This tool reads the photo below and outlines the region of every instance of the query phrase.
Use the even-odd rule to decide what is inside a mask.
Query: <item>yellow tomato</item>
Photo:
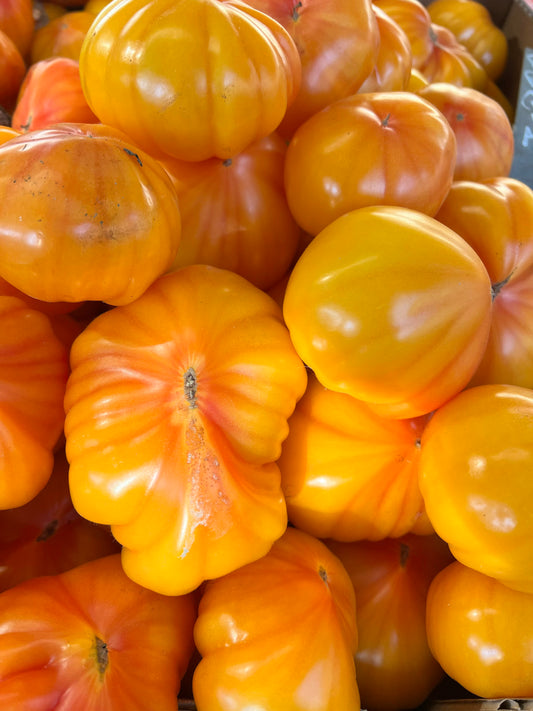
[[[332,390],[347,393],[366,402],[385,416],[405,418],[429,413],[458,392],[468,383],[484,352],[490,327],[492,302],[490,278],[480,258],[460,236],[429,216],[404,208],[380,206],[355,210],[337,219],[316,236],[301,255],[289,278],[283,306],[285,319],[297,351],[322,384]]]
[[[426,623],[429,645],[434,656],[448,674],[472,694],[486,698],[527,698],[533,696],[533,660],[531,654],[533,643],[533,595],[512,590],[494,579],[471,569],[455,561],[439,573],[432,581],[428,595],[426,613]]]
[[[531,511],[533,492],[533,390],[512,385],[483,385],[467,389],[440,408],[433,416],[422,435],[420,469],[420,486],[428,515],[437,533],[448,543],[455,558],[469,567],[497,579],[515,589],[533,593],[533,517]]]
[[[169,155],[182,160],[202,160],[214,157],[230,159],[256,140],[269,134],[278,127],[300,84],[301,64],[297,48],[287,31],[273,19],[236,0],[115,0],[100,11],[82,48],[80,59],[80,73],[85,94],[91,108],[101,121],[123,130],[144,150],[155,155]]]

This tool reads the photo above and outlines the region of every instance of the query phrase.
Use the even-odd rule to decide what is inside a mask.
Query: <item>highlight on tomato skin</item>
[[[480,258],[465,240],[433,218],[405,207],[375,206],[351,211],[333,221],[311,241],[294,266],[287,284],[283,305],[284,317],[297,352],[323,385],[332,390],[346,393],[365,402],[378,414],[400,419],[428,414],[466,386],[483,356],[491,325],[492,295],[489,274]]]

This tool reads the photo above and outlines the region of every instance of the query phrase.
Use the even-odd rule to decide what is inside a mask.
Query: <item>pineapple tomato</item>
[[[15,280],[23,290],[16,298],[9,283],[2,300],[6,317],[15,309],[41,330],[61,361],[53,407],[41,396],[33,411],[56,418],[44,446],[44,465],[24,501],[42,491],[61,452],[59,399],[66,392],[66,450],[70,458],[70,490],[79,511],[88,519],[111,524],[124,549],[121,567],[116,556],[93,568],[77,568],[70,578],[48,577],[44,583],[31,580],[0,597],[0,611],[18,609],[26,616],[59,585],[74,590],[89,574],[108,602],[130,584],[134,601],[142,588],[123,577],[122,569],[149,587],[164,591],[187,608],[178,667],[182,675],[191,653],[190,630],[195,615],[188,590],[203,592],[202,580],[209,578],[195,637],[206,657],[195,679],[199,709],[224,709],[224,686],[216,686],[230,670],[206,643],[226,613],[225,599],[235,606],[236,619],[250,604],[249,622],[264,622],[255,614],[267,584],[252,573],[272,563],[294,535],[285,533],[296,471],[289,471],[291,452],[304,451],[302,417],[308,417],[314,402],[332,395],[331,422],[340,411],[353,418],[353,405],[378,439],[390,436],[422,469],[423,492],[412,475],[402,494],[410,499],[403,512],[395,502],[385,513],[386,528],[373,537],[385,540],[433,531],[434,503],[429,478],[443,476],[431,443],[445,417],[437,414],[466,387],[507,377],[529,389],[530,340],[511,315],[515,307],[527,314],[530,235],[523,232],[531,221],[531,191],[500,176],[484,183],[452,184],[453,159],[448,161],[444,187],[429,216],[410,206],[369,206],[333,220],[325,216],[316,237],[303,238],[286,274],[287,290],[279,299],[284,311],[254,286],[222,269],[178,268],[164,277],[156,275],[133,304],[117,306],[91,320],[70,349],[54,331],[53,317],[75,308],[87,296],[76,279],[71,292],[54,292],[40,309],[37,284],[26,293],[25,277]],[[347,78],[339,54],[332,55],[336,72],[327,103],[360,90],[361,95],[383,92],[377,61],[402,62],[397,88],[406,93],[409,63],[427,83],[440,79],[481,89],[490,87],[477,62],[455,46],[449,34],[437,29],[422,5],[411,0],[375,0],[376,13],[368,2],[355,3],[360,16],[345,15],[340,25],[345,30],[364,27],[368,34],[357,44],[358,58]],[[276,8],[285,22],[252,40],[256,47],[268,45],[285,85],[267,118],[287,138],[319,110],[309,63],[323,29],[337,19],[327,2]],[[160,182],[169,184],[136,141],[150,148],[170,137],[138,123],[138,111],[122,111],[121,120],[98,96],[99,31],[106,41],[104,17],[120,25],[124,8],[156,7],[157,2],[88,3],[102,13],[80,59],[89,109],[108,124],[114,141],[119,129],[132,133],[123,154],[153,168]],[[305,565],[320,557],[309,583],[335,597],[336,563],[327,558],[313,536],[305,534],[288,561],[299,585],[306,580]],[[196,163],[210,156],[219,131],[232,122],[220,111],[192,148],[184,140],[168,152]],[[356,621],[351,593],[342,581],[350,640],[341,653],[351,708],[357,698],[354,670],[348,658],[356,653]],[[102,684],[115,654],[105,639],[83,632]],[[262,131],[249,121],[242,136],[226,135],[232,146],[215,159],[234,161]],[[36,686],[52,704],[60,691],[41,651],[47,672],[36,678]],[[165,682],[149,669],[145,680],[159,679],[168,708],[179,688],[174,669]],[[475,218],[496,228],[489,244],[477,244]],[[117,103],[133,100],[119,79],[106,76]],[[167,432],[181,453],[177,474],[169,464],[173,452],[162,444]],[[257,587],[243,600],[235,590],[241,575]],[[9,703],[22,692],[10,661]],[[423,694],[439,679],[440,668],[431,662]],[[284,596],[292,586],[286,559],[279,581]],[[218,533],[234,529],[222,544],[209,538],[212,521]],[[155,393],[162,395],[156,420],[147,417]],[[185,483],[188,470],[198,479],[211,475],[192,491]],[[384,52],[387,35],[396,41],[396,61]],[[275,2],[256,2],[256,11],[275,14]],[[334,527],[316,534],[332,536],[331,549],[341,551]],[[439,534],[455,543],[453,533],[435,517]],[[347,547],[368,534],[341,534]],[[265,391],[263,404],[249,400],[259,385]],[[81,245],[69,274],[84,266]],[[256,331],[248,329],[258,315],[247,311],[251,303],[261,312]],[[324,422],[323,448],[331,450],[333,441]],[[135,464],[122,444],[135,439]],[[310,496],[318,511],[323,493],[318,486]],[[65,632],[56,622],[50,627],[56,643]],[[229,504],[242,511],[240,523],[228,515]],[[169,502],[184,513],[180,520],[168,514]],[[235,540],[246,547],[245,557],[235,555]],[[305,395],[306,378],[302,360],[313,372]],[[183,422],[168,412],[177,401]],[[382,682],[364,687],[368,700]],[[298,639],[305,640],[312,625],[307,620]],[[83,2],[64,2],[70,9],[83,10]],[[176,389],[164,379],[173,374],[181,385]],[[435,412],[435,423],[425,435],[426,420]],[[217,707],[200,699],[218,695]],[[98,451],[103,442],[108,456],[100,461]],[[8,651],[9,639],[0,634],[2,649]],[[72,354],[70,378],[66,361],[66,351]],[[131,397],[138,403],[135,419],[131,412]],[[109,588],[102,588],[100,575],[108,576]],[[20,156],[25,143],[14,135]],[[505,574],[515,582],[519,575],[515,569]],[[301,172],[324,169],[319,162]],[[99,301],[104,295],[97,290],[89,298]],[[177,543],[182,546],[178,566],[175,554]],[[174,241],[178,223],[173,206]],[[255,30],[262,15],[252,14]],[[9,361],[6,378],[16,372]],[[213,608],[219,618],[205,617]],[[145,65],[134,69],[142,78]],[[137,95],[138,109],[147,106]],[[57,303],[67,296],[72,305]],[[71,189],[64,180],[63,196]]]

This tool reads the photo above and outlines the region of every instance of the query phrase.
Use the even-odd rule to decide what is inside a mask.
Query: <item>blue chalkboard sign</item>
[[[533,48],[526,48],[524,52],[518,99],[516,108],[515,121],[513,125],[515,145],[514,157],[510,175],[526,184],[533,189]]]

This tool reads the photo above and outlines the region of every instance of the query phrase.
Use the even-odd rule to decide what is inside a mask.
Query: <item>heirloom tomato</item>
[[[393,539],[389,538],[376,542],[365,541],[349,542],[326,541],[327,545],[345,566],[355,590],[358,645],[356,656],[356,671],[362,707],[370,711],[394,711],[417,708],[425,701],[431,691],[444,676],[444,672],[430,652],[426,631],[426,597],[431,581],[438,572],[453,561],[448,546],[435,535],[425,536],[407,535]]]
[[[472,385],[503,383],[533,388],[533,335],[529,326],[533,321],[533,190],[521,181],[507,177],[499,177],[482,182],[456,181],[435,218],[459,234],[473,247],[484,263],[492,283],[492,295],[493,299],[491,329],[485,353],[471,381]]]
[[[85,563],[62,574],[29,579],[0,594],[0,704],[11,711],[71,711],[75,709],[86,711],[175,711],[181,678],[185,672],[193,650],[193,626],[196,615],[196,600],[191,596],[162,596],[135,584],[123,572],[118,554]]]
[[[34,64],[48,58],[60,56],[69,58],[78,61],[80,56],[80,52],[87,33],[94,19],[94,14],[83,11],[68,12],[52,19],[47,23],[35,31],[30,52],[30,63]]]
[[[101,121],[121,129],[146,151],[159,156],[169,155],[181,160],[230,159],[258,139],[268,135],[278,127],[300,84],[301,64],[297,48],[286,30],[272,18],[237,0],[116,0],[100,10],[80,54],[80,70],[84,92],[91,108]]]
[[[428,515],[437,533],[448,543],[455,558],[465,565],[497,579],[517,590],[533,593],[533,558],[532,554],[533,518],[531,514],[533,451],[533,390],[516,386],[490,384],[468,388],[436,410],[422,435],[420,466],[420,486]]]
[[[431,53],[420,69],[429,82],[448,82],[460,86],[468,86],[483,91],[487,85],[488,77],[484,69],[467,49],[457,41],[454,34],[445,27],[432,23],[430,29],[430,36],[433,47]]]
[[[0,146],[0,202],[3,206],[0,216],[0,276],[28,295],[43,301],[103,301],[114,305],[131,301],[138,297],[154,279],[170,267],[175,257],[180,237],[180,216],[177,196],[170,179],[161,165],[128,141],[120,131],[98,124],[65,123],[19,136]]]
[[[470,693],[484,698],[521,699],[533,696],[533,660],[531,654],[533,643],[533,595],[513,590],[490,577],[469,568],[456,561],[437,574],[430,586],[427,601],[427,630],[429,643],[433,654],[447,673]]]
[[[284,276],[292,263],[298,248],[301,230],[293,218],[286,201],[283,178],[286,144],[278,134],[274,133],[257,141],[231,159],[224,160],[213,158],[206,161],[188,162],[169,158],[162,161],[172,179],[178,195],[182,225],[180,246],[172,268],[201,263],[232,270],[262,289],[267,289]]]
[[[6,33],[14,43],[18,49],[22,57],[26,59],[30,48],[34,33],[33,0],[3,0],[0,3],[0,30]]]
[[[453,32],[458,41],[463,44],[483,67],[492,80],[497,80],[505,68],[508,52],[508,41],[503,31],[495,25],[489,11],[485,5],[474,0],[433,0],[428,6],[428,12],[433,22],[444,27]]]
[[[53,451],[62,433],[64,420],[63,400],[68,372],[68,355],[66,349],[56,336],[49,319],[44,313],[31,308],[20,299],[10,296],[0,296],[0,501],[0,510],[21,506],[27,503],[41,491],[49,480],[53,467]]]
[[[411,46],[406,34],[394,20],[376,5],[374,9],[379,35],[379,47],[373,70],[359,88],[358,93],[365,93],[379,91],[400,91],[407,90],[412,66],[412,55]]]
[[[485,94],[470,87],[460,87],[447,82],[434,82],[419,90],[418,95],[432,103],[447,119],[454,133],[457,144],[457,152],[454,173],[454,181],[462,180],[481,181],[491,178],[509,175],[514,153],[513,127],[503,107]]]
[[[44,128],[56,123],[68,122],[95,123],[99,121],[87,105],[81,86],[78,61],[65,57],[54,57],[37,62],[30,66],[20,87],[17,103],[12,116],[11,126],[23,132]]]
[[[260,709],[264,711],[358,711],[360,706],[354,663],[357,641],[354,590],[346,571],[337,557],[319,540],[295,528],[289,528],[264,557],[214,581],[208,581],[203,591],[194,630],[196,646],[202,657],[193,674],[193,693],[198,711],[232,711],[236,709]]]
[[[340,215],[363,206],[389,205],[406,207],[431,215],[437,211],[451,186],[456,158],[456,139],[444,115],[429,102],[410,92],[395,92],[356,94],[336,102],[314,115],[298,128],[288,147],[285,165],[285,189],[289,206],[297,222],[306,232],[315,235]]]
[[[356,92],[372,70],[377,56],[379,41],[378,27],[370,0],[248,0],[248,4],[271,16],[287,30],[297,46],[302,66],[301,84],[294,101],[288,108],[278,130],[284,138],[289,139],[299,125],[312,115],[334,101]]]
[[[373,5],[379,8],[392,18],[405,33],[411,46],[412,64],[414,68],[419,69],[426,61],[433,50],[433,45],[430,35],[430,29],[432,21],[427,9],[419,0],[373,0]]]
[[[68,467],[63,448],[59,448],[54,457],[54,467],[47,485],[27,504],[0,512],[0,591],[29,579],[43,575],[58,574],[90,560],[120,552],[120,546],[113,538],[108,528],[96,525],[79,516],[73,508],[68,485]]]
[[[282,454],[278,461],[290,521],[300,529],[318,537],[349,541],[365,539],[374,540],[403,535],[413,530],[419,533],[431,533],[432,529],[424,510],[423,500],[418,487],[418,465],[421,436],[427,417],[398,420],[378,416],[364,403],[346,394],[327,390],[311,374],[306,391],[289,420],[289,434],[282,447]]]
[[[196,588],[203,580],[219,576],[264,555],[286,528],[286,508],[276,461],[288,431],[287,420],[306,387],[307,373],[292,345],[278,305],[270,297],[235,273],[204,265],[190,265],[160,278],[134,303],[108,311],[93,320],[74,343],[71,352],[72,371],[66,391],[66,447],[70,465],[70,488],[76,510],[89,520],[112,525],[113,534],[122,545],[124,570],[137,582],[164,594],[179,594]]]
[[[0,29],[0,106],[8,112],[12,111],[16,104],[18,93],[26,72],[26,65],[22,56],[11,38],[4,32]]]
[[[313,239],[298,260],[289,277],[283,305],[284,317],[297,352],[325,387],[358,398],[386,417],[407,418],[429,413],[465,387],[482,359],[490,327],[492,298],[490,278],[479,256],[460,236],[431,217],[407,208],[376,206],[352,211],[332,222]]]

